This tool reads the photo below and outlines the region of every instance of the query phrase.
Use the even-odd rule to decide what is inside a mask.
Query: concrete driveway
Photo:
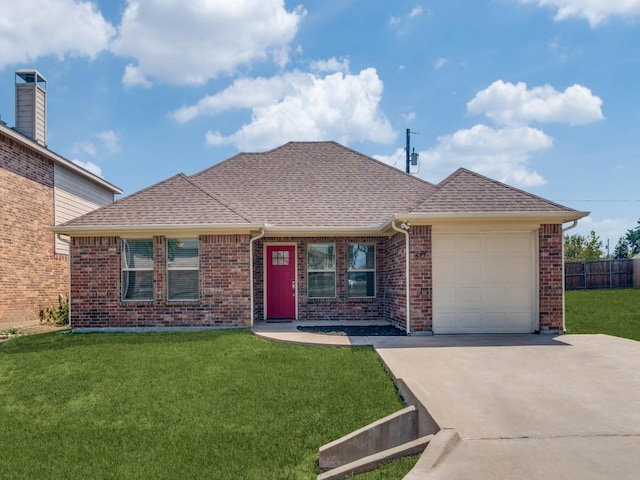
[[[441,427],[456,429],[462,440],[435,466],[418,463],[406,479],[609,479],[640,479],[640,342],[602,335],[568,335],[553,337],[534,335],[495,336],[467,335],[424,338],[411,344],[389,337],[374,342],[379,354],[395,378],[402,378]]]

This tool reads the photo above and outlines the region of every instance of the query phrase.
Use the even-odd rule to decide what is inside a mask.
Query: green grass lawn
[[[602,333],[636,340],[640,340],[640,289],[623,289],[621,290],[602,290],[572,291],[566,292],[566,323],[567,333],[582,334]]]
[[[317,448],[324,444],[403,407],[390,379],[372,349],[306,347],[265,341],[241,331],[168,334],[143,334],[33,335],[10,340],[0,348],[0,478],[11,479],[314,479],[317,474]],[[402,478],[418,459],[414,457],[391,463],[379,471],[357,477],[368,480]]]

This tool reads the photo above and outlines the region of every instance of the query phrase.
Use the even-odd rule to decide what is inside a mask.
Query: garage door
[[[534,237],[532,232],[452,233],[433,233],[433,333],[529,333],[535,330],[534,315],[535,310],[534,291],[535,280],[534,271]]]

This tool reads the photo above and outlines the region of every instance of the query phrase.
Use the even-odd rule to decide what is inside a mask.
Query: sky
[[[412,174],[436,184],[461,166],[578,210],[593,212],[570,233],[588,234],[593,228],[612,252],[619,237],[638,224],[640,209],[640,0],[181,0],[0,0],[0,119],[13,127],[15,70],[35,67],[47,80],[48,148],[101,176],[130,194],[180,172],[193,174],[238,153],[269,150],[289,141],[333,140],[404,170],[406,129],[411,129],[411,145],[420,156]]]

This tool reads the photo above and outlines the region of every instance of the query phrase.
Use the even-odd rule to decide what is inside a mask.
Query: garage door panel
[[[513,308],[519,306],[524,309],[531,310],[532,300],[531,289],[527,287],[517,288],[513,287],[509,289],[508,297],[506,303],[506,304]]]
[[[519,253],[528,254],[531,250],[531,239],[530,235],[526,234],[522,234],[520,235],[511,235],[509,238],[507,243],[508,247],[508,251],[514,253]]]
[[[457,315],[458,324],[460,328],[465,329],[476,329],[481,327],[482,323],[481,319],[478,315],[471,312],[466,313],[462,312]]]
[[[502,312],[493,312],[489,313],[482,313],[482,327],[486,329],[490,329],[499,330],[506,329],[507,325],[507,317],[506,313]]]
[[[509,272],[509,264],[508,260],[503,258],[499,259],[495,259],[488,263],[484,265],[484,270],[482,278],[479,280],[485,283],[496,284],[496,283],[501,284],[504,282],[505,277]]]
[[[482,299],[483,303],[496,303],[500,305],[504,305],[507,301],[507,289],[503,287],[489,287],[483,289],[483,294]]]
[[[483,278],[482,263],[476,259],[465,262],[459,258],[455,260],[455,274],[456,284],[461,286],[478,285],[482,282]]]
[[[433,327],[435,333],[523,333],[533,331],[534,327],[535,244],[532,232],[485,232],[472,234],[464,233],[435,233],[433,239]]]
[[[469,235],[464,237],[457,239],[455,244],[456,246],[455,254],[480,254],[482,251],[482,244],[480,236]]]
[[[459,303],[466,305],[476,305],[481,301],[482,297],[482,289],[479,287],[465,287],[458,289],[459,299]]]

